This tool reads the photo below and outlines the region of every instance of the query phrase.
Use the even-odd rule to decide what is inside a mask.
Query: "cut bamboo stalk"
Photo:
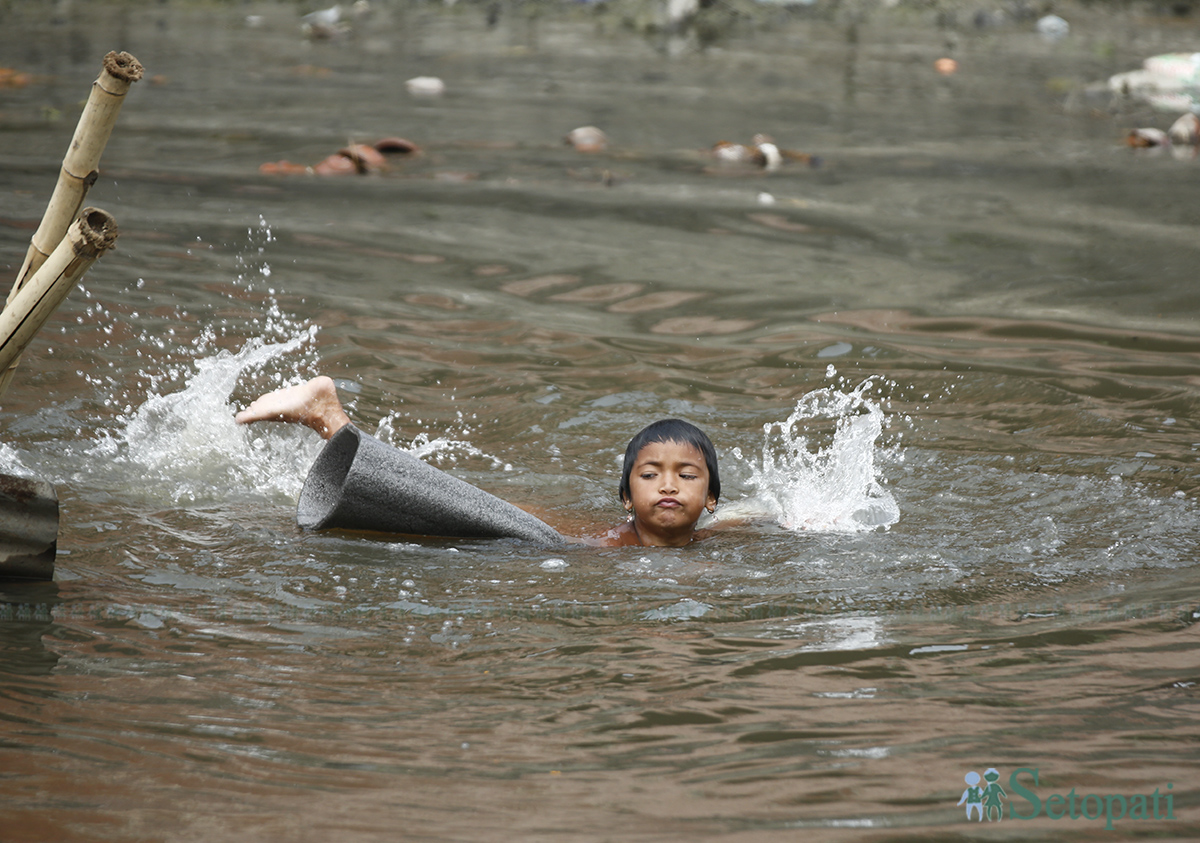
[[[9,294],[6,307],[13,302],[21,289],[61,242],[70,224],[78,217],[88,191],[97,178],[99,160],[110,136],[125,96],[132,84],[141,79],[144,72],[142,65],[129,53],[113,51],[105,55],[100,76],[95,81],[60,170],[60,174],[46,211],[33,237],[24,262]],[[13,377],[19,356],[0,368],[0,396],[6,391]]]
[[[84,209],[80,217],[68,230],[58,246],[21,288],[0,314],[0,370],[12,366],[33,337],[99,256],[114,246],[118,233],[115,219],[103,210],[90,207]]]
[[[104,57],[102,70],[92,89],[63,162],[58,181],[40,225],[32,238],[30,247],[9,299],[60,243],[69,225],[78,217],[89,189],[98,177],[98,163],[110,136],[125,96],[132,84],[140,79],[144,71],[137,59],[127,53],[110,52]]]

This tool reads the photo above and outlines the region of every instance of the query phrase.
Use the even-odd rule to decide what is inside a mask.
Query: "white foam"
[[[721,512],[721,520],[749,515],[768,516],[785,529],[848,532],[860,532],[889,527],[899,519],[900,511],[892,494],[883,486],[877,463],[886,418],[880,404],[868,395],[878,387],[870,378],[847,392],[833,385],[804,395],[786,421],[765,424],[761,454],[756,460],[748,459],[754,495]],[[820,434],[833,423],[832,433]]]
[[[141,337],[143,346],[149,350],[144,369],[138,373],[144,395],[125,398],[126,409],[86,452],[93,462],[93,474],[112,473],[104,482],[152,500],[172,503],[227,502],[232,498],[295,499],[321,442],[313,433],[292,425],[238,425],[234,420],[236,409],[229,401],[240,380],[247,375],[261,376],[268,365],[277,367],[276,386],[303,380],[304,350],[311,347],[318,329],[282,312],[273,289],[267,289],[261,310],[245,324],[210,323],[189,342],[177,341],[173,334]],[[238,258],[242,270],[233,282],[242,304],[255,285],[270,277],[270,267],[262,256],[272,237],[268,224],[260,218],[259,225],[249,229],[247,249],[255,254]],[[217,348],[219,338],[232,335],[251,336],[236,352]]]
[[[92,456],[132,469],[131,476],[138,478],[138,489],[148,496],[164,498],[174,503],[223,500],[246,493],[267,498],[295,498],[320,441],[315,436],[295,426],[260,426],[255,429],[235,423],[230,397],[241,376],[276,359],[290,357],[316,333],[313,327],[285,342],[269,343],[260,338],[250,340],[235,354],[225,351],[195,361],[183,389],[163,394],[151,391],[140,405],[92,448]]]

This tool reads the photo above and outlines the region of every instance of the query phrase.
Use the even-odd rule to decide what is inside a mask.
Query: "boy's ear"
[[[707,495],[705,507],[709,513],[714,512],[717,501],[716,497],[711,494]]]

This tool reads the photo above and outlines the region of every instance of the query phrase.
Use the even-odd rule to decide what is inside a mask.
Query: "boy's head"
[[[677,419],[663,419],[649,425],[633,437],[625,452],[622,477],[619,488],[620,499],[627,504],[632,501],[630,478],[639,454],[645,446],[654,443],[676,443],[694,448],[703,459],[708,475],[708,485],[707,492],[714,502],[720,497],[720,480],[715,449],[707,435],[693,424]]]

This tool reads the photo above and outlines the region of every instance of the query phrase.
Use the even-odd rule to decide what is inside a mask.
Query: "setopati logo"
[[[956,805],[965,807],[968,820],[1002,821],[1005,811],[1004,800],[1009,799],[1008,813],[1011,819],[1030,820],[1043,816],[1052,820],[1067,819],[1104,820],[1105,830],[1114,830],[1117,820],[1174,820],[1172,784],[1167,784],[1165,794],[1156,787],[1152,793],[1128,795],[1116,794],[1078,794],[1073,786],[1068,793],[1040,794],[1031,788],[1039,787],[1039,768],[1022,767],[1013,771],[1009,777],[1007,791],[1000,783],[1001,774],[994,768],[988,768],[982,775],[971,770],[964,777],[967,786]]]

